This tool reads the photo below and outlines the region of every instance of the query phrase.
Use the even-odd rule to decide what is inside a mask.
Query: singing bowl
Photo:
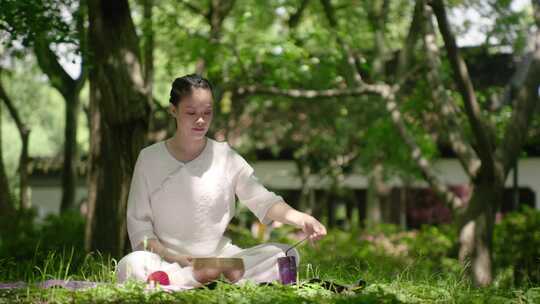
[[[218,280],[222,273],[228,282],[234,283],[241,279],[245,273],[245,269],[243,261],[241,258],[223,258],[210,257],[206,258],[193,258],[192,262],[194,279],[203,284],[216,280]]]

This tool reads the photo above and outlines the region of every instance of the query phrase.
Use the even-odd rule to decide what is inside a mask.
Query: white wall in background
[[[298,189],[302,186],[300,180],[296,175],[297,169],[292,161],[260,161],[252,163],[256,173],[261,182],[270,188],[287,190]],[[32,205],[36,207],[40,218],[42,218],[49,213],[58,213],[59,211],[61,196],[61,186],[59,178],[53,179],[48,179],[47,182],[33,182],[31,177],[30,183],[31,185],[31,193]],[[535,196],[535,207],[540,210],[540,158],[528,158],[520,160],[518,173],[519,187],[531,189]],[[468,179],[457,159],[440,159],[434,165],[434,169],[439,178],[446,183],[451,185],[468,184]],[[367,178],[362,172],[358,172],[347,177],[345,181],[346,186],[356,189],[365,189],[367,186]],[[323,177],[313,176],[309,179],[310,185],[315,188],[322,188],[330,182]],[[77,187],[76,196],[76,200],[77,204],[87,196],[87,187],[83,184]],[[401,185],[401,181],[397,179],[390,180],[390,185],[397,187]],[[418,181],[412,185],[418,187],[427,187],[426,183],[422,181]],[[512,171],[507,180],[506,187],[512,187]]]

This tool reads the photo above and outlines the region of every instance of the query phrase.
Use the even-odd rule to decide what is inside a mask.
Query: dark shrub
[[[503,219],[500,224],[496,225],[494,235],[494,258],[495,264],[498,269],[513,268],[514,282],[518,284],[530,283],[535,284],[540,283],[540,211],[525,206],[521,211],[507,214]]]

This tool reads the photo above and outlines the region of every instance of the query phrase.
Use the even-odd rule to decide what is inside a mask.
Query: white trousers
[[[202,284],[195,280],[193,276],[192,266],[182,267],[176,263],[169,263],[156,254],[148,251],[134,251],[122,258],[117,264],[116,274],[118,282],[122,283],[129,279],[145,282],[150,274],[160,270],[165,272],[169,275],[170,284],[180,288],[187,289],[202,286]],[[227,245],[217,257],[238,257],[243,259],[245,269],[245,273],[242,279],[236,283],[241,284],[250,281],[257,283],[268,282],[279,280],[279,274],[277,258],[285,256],[285,252],[291,245],[276,243],[268,243],[245,249],[242,249],[237,246],[231,244]],[[298,267],[300,259],[297,249],[291,249],[288,254],[295,256]]]

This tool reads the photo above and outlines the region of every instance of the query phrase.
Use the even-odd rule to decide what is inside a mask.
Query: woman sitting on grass
[[[287,245],[274,243],[261,245],[246,249],[233,245],[223,234],[235,211],[235,194],[256,216],[262,223],[267,224],[274,220],[301,228],[311,240],[317,240],[326,235],[326,228],[313,217],[292,208],[279,196],[267,190],[255,177],[253,168],[225,142],[217,142],[205,136],[213,119],[213,96],[211,84],[205,78],[192,74],[175,79],[170,93],[170,112],[176,119],[176,133],[172,138],[156,143],[141,150],[135,166],[128,200],[127,215],[127,228],[132,247],[135,251],[127,255],[119,261],[117,269],[118,282],[130,279],[148,281],[149,276],[157,271],[165,272],[171,285],[187,288],[199,287],[209,281],[204,279],[197,281],[194,277],[191,262],[194,257],[233,257],[242,258],[246,271],[239,283],[249,280],[259,283],[279,280],[277,258],[283,256]],[[297,263],[299,259],[298,252],[293,250]]]

